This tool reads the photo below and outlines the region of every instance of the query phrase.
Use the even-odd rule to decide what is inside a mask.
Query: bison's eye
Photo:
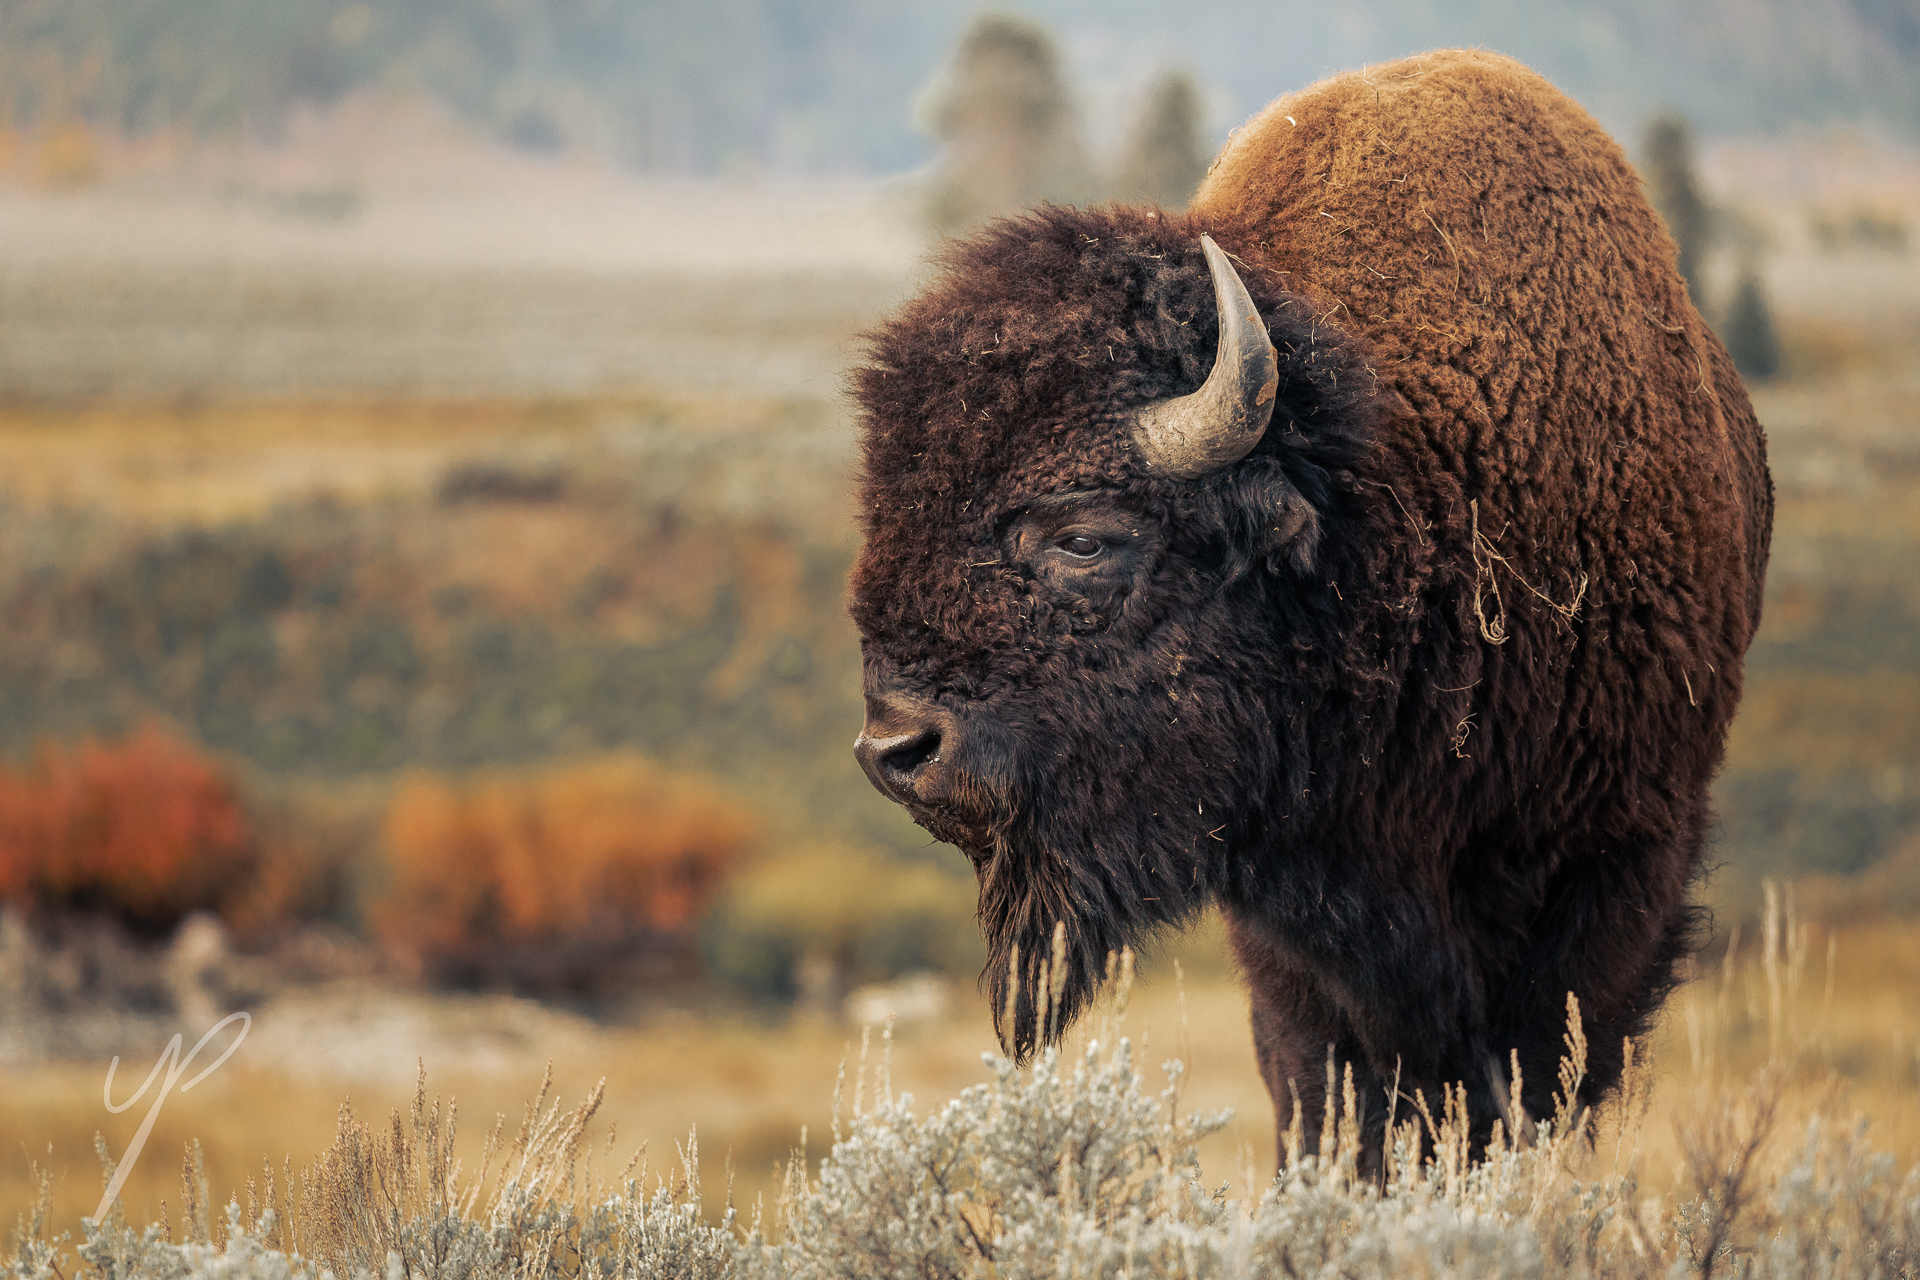
[[[1057,592],[1061,601],[1079,602],[1066,611],[1091,626],[1102,620],[1111,621],[1146,563],[1159,528],[1140,514],[1123,507],[1115,495],[1092,490],[1038,498],[1011,519],[1003,536],[1007,558],[1020,565],[1039,590]]]

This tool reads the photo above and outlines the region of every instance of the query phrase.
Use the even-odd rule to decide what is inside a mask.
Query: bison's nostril
[[[953,714],[931,701],[899,695],[870,694],[867,698],[867,718],[854,750],[860,765],[877,789],[897,802],[908,804],[937,802],[951,789],[954,769],[964,767],[957,758],[962,752],[964,731]]]
[[[881,753],[880,763],[887,772],[910,777],[923,765],[937,758],[941,742],[940,732],[930,729],[888,748]]]

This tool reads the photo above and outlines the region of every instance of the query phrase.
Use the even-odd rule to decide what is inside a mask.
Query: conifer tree
[[[1751,380],[1764,380],[1779,374],[1781,363],[1780,345],[1773,324],[1762,281],[1753,258],[1748,257],[1743,263],[1726,319],[1724,335],[1728,351],[1742,376]]]
[[[976,20],[927,94],[926,123],[945,148],[927,204],[927,218],[935,230],[950,235],[998,214],[1046,200],[1081,202],[1094,195],[1085,153],[1053,36],[1037,24],[1005,15],[986,14]]]
[[[1665,222],[1679,249],[1679,266],[1696,306],[1704,307],[1704,265],[1712,242],[1712,210],[1703,194],[1694,167],[1692,130],[1686,120],[1675,113],[1662,113],[1648,123],[1643,150],[1643,177],[1650,200]]]
[[[1183,70],[1162,73],[1150,87],[1144,107],[1128,139],[1116,177],[1117,194],[1123,198],[1151,201],[1173,209],[1182,208],[1190,200],[1207,171],[1210,155],[1203,135],[1201,98],[1193,78]]]

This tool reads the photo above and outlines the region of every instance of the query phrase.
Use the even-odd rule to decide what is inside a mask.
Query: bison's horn
[[[1135,436],[1150,466],[1180,479],[1196,479],[1246,457],[1263,436],[1271,417],[1278,384],[1277,358],[1257,309],[1225,253],[1205,234],[1200,239],[1210,270],[1220,317],[1217,361],[1203,386],[1194,393],[1153,404],[1142,410],[1135,421]]]

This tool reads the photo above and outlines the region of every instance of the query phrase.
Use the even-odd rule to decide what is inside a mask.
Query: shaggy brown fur
[[[1690,940],[1713,778],[1759,611],[1772,507],[1762,434],[1727,355],[1689,303],[1674,252],[1618,148],[1576,105],[1514,61],[1450,51],[1338,77],[1276,102],[1235,136],[1184,217],[1150,209],[1042,210],[951,246],[944,276],[874,336],[871,363],[852,376],[865,421],[865,545],[852,588],[866,659],[870,716],[916,706],[943,717],[945,788],[905,798],[916,819],[975,859],[997,1006],[1013,951],[1044,954],[1056,920],[1069,928],[1068,1014],[1094,989],[1106,951],[1219,902],[1252,990],[1256,1045],[1283,1127],[1299,1095],[1311,1134],[1321,1110],[1328,1046],[1360,1074],[1376,1152],[1394,1078],[1406,1096],[1463,1080],[1481,1133],[1501,1109],[1510,1050],[1519,1053],[1529,1111],[1548,1111],[1568,991],[1579,995],[1591,1050],[1588,1102],[1616,1083],[1623,1039],[1645,1027]],[[1197,388],[1213,362],[1214,303],[1196,238],[1204,231],[1235,257],[1281,356],[1280,405],[1252,457],[1195,482],[1154,475],[1135,454],[1126,421],[1140,405]],[[1046,1038],[1026,991],[1005,1034],[1018,1053]],[[1101,546],[1098,560],[1062,556],[1074,536]]]

